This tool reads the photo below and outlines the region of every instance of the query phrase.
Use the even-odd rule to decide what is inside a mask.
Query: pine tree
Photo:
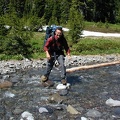
[[[14,0],[10,0],[9,7],[8,11],[7,12],[2,18],[3,22],[2,20],[2,26],[5,25],[9,25],[10,26],[9,30],[8,28],[6,33],[7,34],[3,33],[4,31],[3,26],[2,28],[2,37],[3,35],[4,34],[4,41],[2,43],[2,53],[8,55],[6,54],[13,55],[20,54],[25,55],[29,55],[31,54],[31,50],[30,39],[32,36],[31,32],[26,30],[24,30],[24,21],[21,20],[16,11],[16,9],[15,4],[12,4],[16,1]]]
[[[62,0],[60,4],[60,12],[61,10],[60,19],[60,23],[62,24],[66,24],[68,22],[69,14],[70,6],[71,0]]]
[[[80,38],[81,32],[83,29],[83,17],[80,11],[78,11],[79,6],[78,5],[79,2],[76,0],[72,0],[72,5],[70,9],[69,22],[68,23],[70,27],[69,35],[70,35],[72,42],[73,43],[77,43],[78,39]]]
[[[115,18],[117,23],[120,23],[120,0],[116,0],[115,3],[116,7],[115,5]]]
[[[48,24],[51,17],[52,16],[53,6],[54,1],[52,0],[46,0],[45,3],[45,8],[44,17],[46,21],[46,24]]]
[[[115,23],[115,15],[116,9],[115,11],[115,6],[117,6],[116,1],[117,0],[93,0],[94,2],[94,9],[95,13],[94,11],[95,16],[94,14],[95,18],[95,21],[98,22],[100,21],[104,23],[106,22]]]
[[[45,2],[44,0],[34,0],[32,4],[33,4],[32,7],[31,11],[32,15],[36,16],[37,17],[41,17],[39,18],[43,17],[44,14]]]

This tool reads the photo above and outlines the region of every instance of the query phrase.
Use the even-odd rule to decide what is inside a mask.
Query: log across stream
[[[66,68],[66,72],[72,72],[80,70],[89,69],[101,67],[113,65],[118,64],[120,64],[120,60],[111,62],[96,64],[92,65],[88,65],[76,67],[71,68],[67,69]]]

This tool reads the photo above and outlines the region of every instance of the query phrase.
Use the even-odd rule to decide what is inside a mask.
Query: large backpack
[[[49,37],[50,38],[52,35],[54,38],[55,32],[55,31],[58,27],[61,28],[62,28],[62,26],[50,25],[52,26],[49,26],[46,28],[46,32],[44,42],[43,48],[45,44]]]

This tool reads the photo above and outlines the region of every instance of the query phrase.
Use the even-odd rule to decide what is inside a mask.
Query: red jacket
[[[45,46],[44,47],[44,51],[49,51],[49,53],[54,52],[61,51],[65,50],[67,55],[68,54],[70,53],[70,50],[67,42],[64,36],[62,36],[59,38],[55,35],[53,36],[52,36],[49,38],[48,39],[46,42]]]

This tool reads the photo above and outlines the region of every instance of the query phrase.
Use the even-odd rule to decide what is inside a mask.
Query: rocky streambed
[[[67,73],[68,81],[71,85],[71,88],[68,90],[57,90],[56,87],[60,82],[60,72],[59,67],[53,69],[49,78],[55,82],[54,86],[50,88],[44,88],[41,84],[40,80],[40,76],[44,73],[46,63],[46,59],[40,60],[35,60],[31,61],[27,59],[25,59],[21,61],[0,61],[0,88],[1,86],[0,93],[0,120],[116,120],[120,119],[120,106],[119,102],[120,98],[120,64],[119,64],[91,69],[88,69]],[[98,63],[109,62],[120,60],[120,55],[110,55],[98,56],[100,55],[93,56],[90,55],[86,56],[72,56],[70,60],[66,58],[65,64],[68,69],[75,66],[79,66],[90,65]],[[110,104],[106,104],[108,100],[113,100],[108,102]]]

